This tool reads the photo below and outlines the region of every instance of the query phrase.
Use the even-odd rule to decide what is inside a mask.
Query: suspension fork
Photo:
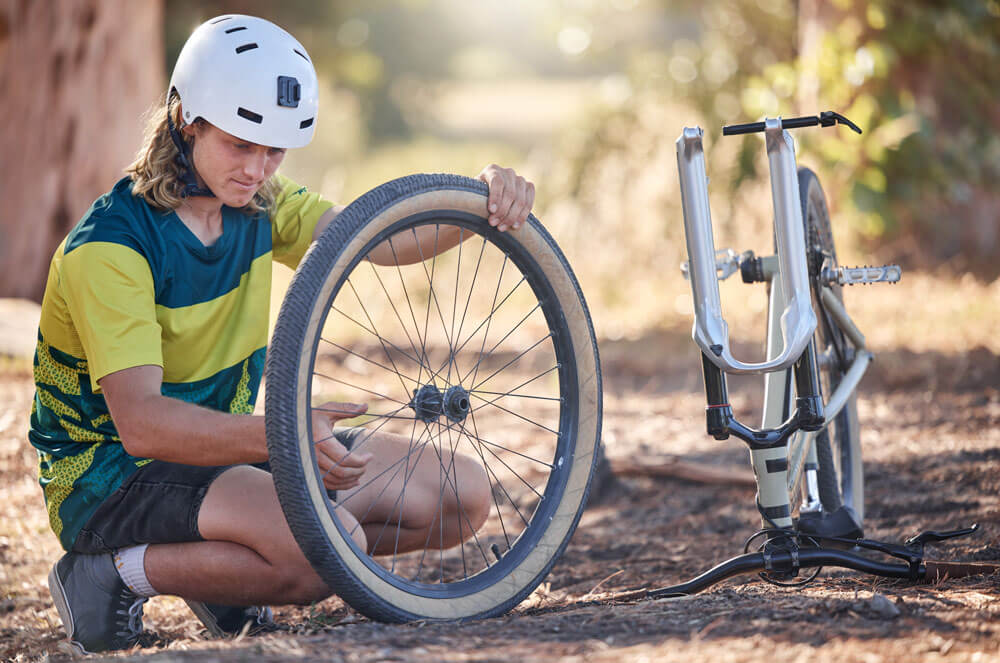
[[[819,393],[818,366],[813,338],[817,322],[811,303],[794,147],[791,136],[783,130],[780,119],[767,119],[764,124],[774,206],[778,269],[773,271],[768,357],[763,363],[749,364],[735,359],[730,352],[728,326],[722,316],[702,141],[702,130],[686,128],[677,141],[677,153],[695,318],[692,335],[702,351],[702,364],[707,401],[706,416],[708,433],[717,439],[727,439],[731,433],[748,443],[758,485],[758,505],[765,527],[788,527],[792,525],[788,483],[788,438],[798,430],[817,430],[824,424],[823,407]],[[766,416],[764,428],[755,430],[734,419],[729,403],[725,373],[782,375],[793,365],[797,397],[794,410],[785,420],[770,421]],[[787,392],[788,385],[773,384]]]

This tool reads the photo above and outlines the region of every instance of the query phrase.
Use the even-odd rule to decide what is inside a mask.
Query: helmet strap
[[[215,197],[214,193],[209,189],[198,184],[191,161],[191,148],[183,139],[173,122],[168,108],[167,119],[169,132],[178,152],[174,160],[180,169],[180,180],[184,186],[180,194],[183,198],[195,196]]]

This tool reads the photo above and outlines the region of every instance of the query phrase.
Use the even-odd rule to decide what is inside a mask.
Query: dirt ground
[[[873,662],[903,660],[1000,661],[1000,575],[947,581],[931,586],[884,580],[848,572],[828,571],[804,590],[777,589],[752,577],[731,579],[695,597],[634,602],[609,600],[610,593],[679,582],[740,551],[744,538],[757,527],[752,488],[645,478],[614,480],[585,515],[565,555],[540,589],[507,616],[465,625],[420,624],[397,626],[369,622],[333,599],[309,608],[279,608],[275,615],[290,631],[234,641],[211,641],[179,599],[161,596],[147,604],[146,625],[161,639],[158,646],[114,655],[146,660],[505,661],[627,661],[750,662],[832,660]],[[942,529],[980,523],[981,531],[972,537],[933,547],[931,554],[939,559],[1000,560],[1000,356],[982,347],[959,352],[882,349],[863,386],[859,402],[867,487],[867,535],[897,542],[924,529]],[[24,439],[32,390],[28,363],[8,360],[0,371],[0,661],[62,660],[68,657],[58,617],[44,583],[49,568],[60,552],[46,522],[35,475],[36,455]],[[681,458],[725,467],[744,463],[747,453],[738,441],[716,442],[705,435],[696,351],[684,329],[601,343],[605,382],[604,437],[610,457]],[[746,385],[732,399],[738,413],[750,420],[760,390]]]

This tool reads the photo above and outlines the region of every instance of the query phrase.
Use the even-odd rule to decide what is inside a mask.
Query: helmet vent
[[[238,55],[246,51],[247,51],[259,48],[257,43],[247,43],[236,48],[235,51]]]
[[[314,120],[314,118],[309,118],[300,122],[300,129],[304,129],[309,127],[313,124]]]
[[[240,26],[232,28],[225,30],[225,34],[229,34],[248,29],[244,26]]]
[[[297,49],[293,49],[293,51],[308,62],[309,58],[303,53]]]
[[[259,114],[253,112],[242,107],[237,109],[237,115],[255,123],[260,124],[262,123],[263,117]]]
[[[210,24],[216,24],[224,21],[229,20],[233,17],[231,16],[223,16],[210,21]]]

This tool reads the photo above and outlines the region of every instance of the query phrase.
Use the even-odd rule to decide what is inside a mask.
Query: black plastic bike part
[[[731,409],[728,402],[726,379],[725,374],[702,353],[703,367],[703,374],[707,400],[706,416],[707,420],[707,433],[718,440],[724,440],[729,438],[728,422],[731,417]]]
[[[847,126],[854,131],[859,134],[863,133],[860,127],[839,113],[832,111],[824,111],[820,113],[820,124],[824,127],[833,126],[838,123],[843,124]]]
[[[767,537],[757,548],[757,552],[764,552],[766,547],[780,544],[786,547],[801,545],[802,539],[794,529],[784,528],[767,528],[759,530],[746,539],[743,548],[743,554],[749,553],[751,544],[760,537]],[[790,582],[787,577],[782,578],[777,575],[763,571],[758,574],[761,579],[771,584],[783,587],[799,588],[814,581],[818,576],[823,567],[816,567],[807,576]],[[810,547],[820,547],[815,539],[807,538],[805,542]],[[797,577],[797,573],[789,577]]]
[[[458,423],[463,422],[471,410],[469,393],[462,387],[458,385],[454,385],[445,392],[443,400],[443,412],[447,418],[453,422]]]
[[[744,258],[739,261],[741,277],[743,282],[749,284],[761,282],[768,280],[764,273],[762,259],[755,257],[752,251],[747,251]]]
[[[443,397],[439,389],[434,384],[426,384],[418,389],[413,389],[413,397],[407,405],[413,409],[416,417],[421,420],[427,422],[435,421],[441,414],[443,410]]]
[[[779,447],[785,445],[789,437],[801,428],[802,406],[807,408],[805,414],[814,420],[814,414],[810,414],[808,409],[814,406],[807,399],[797,398],[796,409],[779,427],[772,429],[754,429],[743,424],[734,417],[729,403],[725,373],[711,361],[706,354],[702,352],[703,366],[703,374],[707,398],[706,417],[707,433],[717,440],[727,440],[731,434],[746,442],[751,449],[766,449]],[[820,415],[823,408],[820,404]]]
[[[794,556],[789,552],[771,552],[768,563],[774,568],[792,567],[797,556],[797,568],[809,568],[829,566],[837,566],[884,577],[908,579],[922,579],[926,574],[926,568],[922,562],[917,566],[918,576],[914,578],[909,565],[880,562],[846,551],[824,548],[798,549]],[[735,556],[687,582],[650,591],[646,596],[652,599],[695,594],[723,580],[738,575],[766,571],[765,555],[762,551]]]
[[[924,544],[968,535],[979,530],[978,524],[974,524],[970,527],[946,532],[926,531],[905,541],[902,545],[861,538],[826,536],[811,533],[809,536],[825,541],[839,543],[851,548],[858,547],[880,552],[906,561],[910,573],[907,577],[913,580],[918,580],[924,577],[920,569],[924,560]]]
[[[799,428],[806,431],[815,431],[821,429],[825,422],[822,399],[819,387],[819,379],[817,370],[818,364],[816,359],[815,340],[811,340],[806,349],[796,362],[794,371],[797,391],[796,406],[799,419]]]
[[[863,529],[850,509],[841,505],[839,508],[829,513],[818,511],[800,513],[797,525],[799,533],[825,538],[840,538],[852,540],[860,539],[864,536]]]
[[[781,119],[781,125],[783,129],[793,129],[819,125],[825,127],[833,126],[838,123],[844,124],[859,134],[863,131],[855,124],[839,113],[832,111],[825,111],[816,116],[806,116],[794,118]],[[766,129],[764,121],[744,124],[728,125],[723,127],[723,135],[735,135],[762,132]]]
[[[168,108],[167,118],[168,130],[178,152],[174,159],[180,170],[179,179],[184,186],[180,194],[183,198],[195,196],[215,197],[214,193],[209,189],[198,184],[190,159],[191,149],[187,142],[183,140],[173,122]]]
[[[910,546],[922,546],[928,543],[937,542],[953,538],[970,535],[979,530],[980,526],[976,523],[969,527],[955,530],[943,531],[945,532],[931,530],[923,532],[906,540],[903,545]]]
[[[923,558],[923,544],[971,534],[980,528],[975,524],[968,528],[944,532],[928,531],[906,540],[914,545],[899,545],[868,540],[805,534],[788,529],[762,530],[749,537],[743,549],[748,550],[751,541],[765,534],[770,538],[761,552],[738,555],[718,565],[687,582],[649,591],[646,596],[651,599],[694,594],[730,577],[753,572],[790,574],[804,568],[836,566],[884,577],[916,580],[936,579],[928,574],[928,567]],[[802,547],[798,544],[803,538],[813,544],[817,540],[829,540],[884,553],[904,560],[906,564],[879,562],[850,551],[824,547]],[[782,550],[778,544],[782,539],[786,549]]]

